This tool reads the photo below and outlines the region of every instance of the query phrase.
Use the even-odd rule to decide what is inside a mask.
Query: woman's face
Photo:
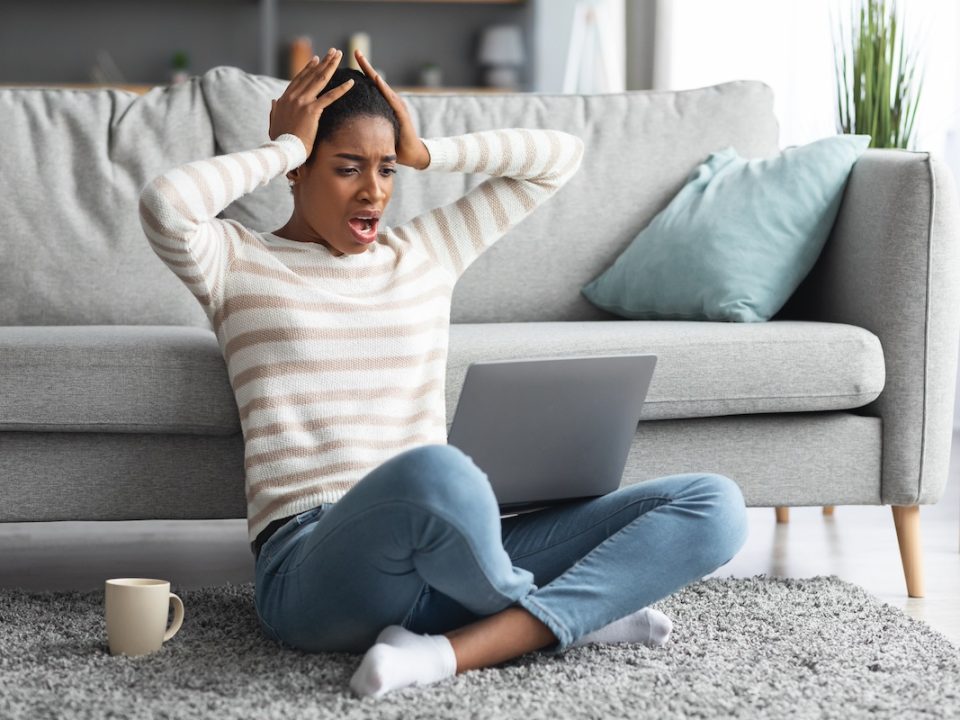
[[[380,217],[385,211],[393,192],[394,174],[397,170],[394,127],[383,117],[360,117],[348,122],[324,142],[317,142],[314,158],[287,175],[296,180],[294,187],[294,215],[286,228],[295,240],[323,243],[336,255],[364,253],[375,242],[381,223]],[[378,220],[370,226],[352,218],[372,212]]]

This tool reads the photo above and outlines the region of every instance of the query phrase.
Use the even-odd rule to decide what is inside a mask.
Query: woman
[[[269,141],[258,148],[193,162],[169,170],[142,189],[140,211],[143,228],[155,252],[198,298],[215,329],[235,395],[244,436],[248,532],[256,558],[255,608],[269,638],[303,650],[366,652],[349,685],[357,694],[378,696],[400,686],[423,685],[539,649],[554,653],[589,642],[641,642],[656,648],[666,640],[673,626],[663,613],[646,607],[730,560],[746,537],[745,504],[737,483],[717,474],[680,474],[628,486],[603,497],[503,519],[483,470],[446,440],[444,383],[452,290],[458,278],[481,253],[561,188],[579,168],[584,145],[578,137],[554,130],[512,128],[421,140],[404,103],[357,50],[360,71],[337,68],[342,55],[332,49],[323,60],[314,56],[270,109]],[[430,210],[397,227],[380,227],[398,164],[426,171],[479,172],[493,176],[448,206]],[[295,209],[286,225],[261,234],[215,215],[232,202],[284,172],[292,187]]]

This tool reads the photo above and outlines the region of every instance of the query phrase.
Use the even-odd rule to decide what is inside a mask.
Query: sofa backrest
[[[182,85],[154,89],[143,95],[112,89],[0,88],[0,325],[142,324],[210,326],[201,306],[147,245],[138,216],[138,199],[142,185],[171,166],[209,156],[214,152],[213,131],[197,77]]]
[[[579,289],[608,267],[637,234],[681,188],[690,172],[713,151],[732,145],[746,158],[777,155],[779,127],[773,112],[772,88],[760,81],[737,81],[686,91],[636,91],[593,95],[484,93],[454,95],[401,93],[421,137],[444,136],[503,127],[555,128],[580,136],[587,144],[579,172],[550,199],[496,242],[461,275],[453,295],[451,322],[509,322],[582,320],[614,317],[587,302]],[[267,137],[270,101],[282,93],[288,82],[223,66],[207,71],[202,81],[219,147],[224,153],[254,147]],[[452,202],[488,177],[480,174],[419,172],[403,166],[395,177],[394,192],[383,221],[388,225],[403,223],[426,209]],[[226,208],[223,214],[259,231],[277,229],[287,221],[293,208],[292,193],[282,176]]]
[[[137,202],[141,186],[165,169],[194,159],[256,147],[267,140],[270,101],[282,93],[288,81],[221,65],[176,87],[154,89],[141,97],[115,90],[0,90],[0,116],[14,121],[0,125],[0,146],[5,168],[0,180],[0,232],[6,241],[0,268],[0,324],[177,324],[210,326],[198,303],[174,275],[153,255],[138,223]],[[584,299],[579,289],[603,271],[682,186],[691,170],[711,152],[732,144],[743,157],[770,157],[778,152],[778,129],[770,87],[758,81],[739,81],[684,91],[636,91],[595,95],[511,94],[402,94],[421,137],[437,137],[503,127],[553,128],[576,134],[587,143],[580,171],[541,207],[501,238],[462,275],[453,294],[452,322],[558,321],[611,318]],[[396,226],[428,208],[452,202],[487,178],[479,174],[421,172],[401,166],[383,223]],[[226,207],[221,215],[259,231],[274,230],[285,224],[294,206],[290,189],[283,175]]]
[[[692,170],[714,150],[733,144],[744,157],[764,157],[778,153],[778,126],[773,113],[772,89],[758,82],[735,82],[709,88],[678,92],[630,92],[594,95],[542,95],[523,99],[508,95],[457,97],[417,97],[413,104],[425,135],[457,133],[499,127],[537,127],[563,130],[581,137],[586,144],[581,168],[563,188],[495,244],[464,273],[456,287],[451,311],[453,322],[509,322],[589,320],[614,317],[589,303],[579,289],[604,271],[681,188]],[[446,202],[484,179],[481,175],[450,183],[455,189],[442,188],[440,202]],[[416,205],[439,205],[434,193],[415,196]],[[417,211],[405,197],[400,203],[404,212],[412,215]]]

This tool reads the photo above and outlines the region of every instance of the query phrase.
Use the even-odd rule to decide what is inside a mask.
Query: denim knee
[[[427,444],[404,452],[389,461],[391,465],[391,483],[394,498],[410,501],[433,508],[443,509],[456,513],[460,507],[465,511],[496,510],[497,501],[486,475],[464,452],[452,445],[438,444]]]
[[[704,539],[704,548],[717,568],[732,559],[745,543],[748,535],[748,518],[744,497],[738,484],[728,477],[716,473],[703,475],[699,486],[701,490],[706,489],[713,505],[709,526],[704,530],[710,536]]]

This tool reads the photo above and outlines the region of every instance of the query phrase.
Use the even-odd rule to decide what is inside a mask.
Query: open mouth
[[[355,239],[359,242],[366,244],[372,243],[376,239],[379,222],[379,219],[375,218],[363,219],[365,218],[352,218],[348,220],[348,225]]]

